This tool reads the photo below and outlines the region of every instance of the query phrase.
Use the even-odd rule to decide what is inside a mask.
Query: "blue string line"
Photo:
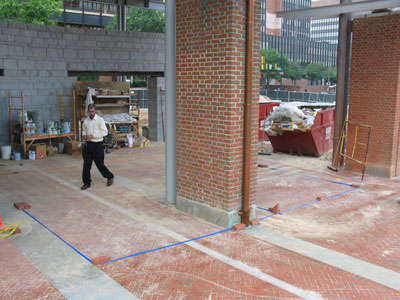
[[[327,199],[332,199],[330,198],[336,197],[349,192],[360,189],[360,187],[356,187],[356,188],[351,189],[347,191],[342,192],[332,196],[327,197]]]
[[[304,177],[311,178],[315,179],[332,183],[348,186],[351,186],[351,184],[341,182],[332,180],[324,179],[310,175],[301,174],[298,172],[292,172],[283,170],[276,168],[271,167],[270,169],[283,173],[286,173],[298,176]]]
[[[115,259],[107,261],[101,264],[105,264],[121,260],[140,255],[155,251],[164,249],[169,248],[175,246],[193,241],[207,237],[226,232],[232,230],[232,228],[228,228],[220,231],[209,234],[194,238],[179,242],[165,246],[160,247],[136,253],[130,255]]]
[[[272,212],[270,210],[265,208],[259,207],[257,206],[258,209],[264,210],[270,212]]]
[[[26,211],[27,210],[21,210],[30,217],[41,225],[58,238],[67,245],[84,258],[89,262],[91,263],[91,260],[75,248],[70,244],[63,239],[57,234],[54,232],[49,228],[33,216]]]
[[[295,209],[310,205],[315,203],[320,202],[320,200],[317,200],[310,202],[291,208],[290,208],[279,213],[280,214],[284,213],[285,212],[291,211]],[[333,195],[326,198],[329,199],[330,199],[344,194],[352,191],[360,189],[360,187],[358,187]],[[273,216],[277,214],[272,214],[265,217],[259,219],[261,220],[263,220],[265,219]],[[267,211],[271,212],[270,210],[260,207],[257,206],[258,209]]]

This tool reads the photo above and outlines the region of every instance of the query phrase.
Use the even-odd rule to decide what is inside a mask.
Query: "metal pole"
[[[177,194],[176,191],[176,0],[168,0],[166,3],[166,69],[165,73],[166,89],[166,170],[166,194],[167,202],[172,203],[176,203]]]
[[[348,32],[347,28],[349,19],[349,14],[340,14],[339,19],[339,29],[337,61],[337,82],[336,95],[335,118],[333,147],[333,149],[337,149],[337,146],[340,140],[339,137],[341,130],[346,119],[347,113],[346,77],[346,59],[348,51],[347,48],[347,36]],[[338,165],[338,159],[340,159],[338,153],[333,153],[332,158],[332,165]],[[341,0],[340,3],[347,3],[351,2],[351,0]]]
[[[118,27],[118,31],[126,31],[126,6],[122,5],[118,5],[117,8],[117,17]]]

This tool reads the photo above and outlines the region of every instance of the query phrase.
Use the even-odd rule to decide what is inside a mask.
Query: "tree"
[[[127,31],[144,32],[152,32],[165,33],[165,13],[164,11],[141,8],[132,7],[129,11],[127,18]],[[115,15],[110,21],[107,26],[107,29],[113,30],[117,30],[117,16]]]
[[[316,63],[312,64],[308,64],[306,68],[306,75],[308,80],[315,81],[323,79],[326,74],[326,69],[327,69],[323,64],[319,63]]]
[[[21,22],[38,24],[47,25],[56,25],[58,21],[53,19],[55,13],[56,14],[61,15],[62,2],[58,0],[0,0],[0,18],[3,19],[12,20]]]
[[[336,83],[337,77],[337,70],[336,66],[332,67],[328,67],[325,72],[324,74],[324,78],[326,81],[331,83],[329,84]]]
[[[261,52],[261,56],[265,57],[265,67],[262,71],[261,69],[262,78],[266,80],[265,81],[267,86],[268,87],[272,79],[280,80],[281,78],[280,72],[285,72],[285,70],[289,67],[290,63],[287,56],[285,55],[280,55],[279,52],[273,49],[262,49]],[[281,69],[279,70],[274,68],[276,67],[275,66]],[[272,68],[269,68],[270,64]]]
[[[304,76],[305,75],[304,70],[300,65],[300,62],[289,62],[289,64],[284,70],[285,78],[288,78],[294,81],[302,79]]]

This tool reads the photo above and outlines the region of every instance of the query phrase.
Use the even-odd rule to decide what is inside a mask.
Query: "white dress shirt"
[[[102,117],[101,117],[96,114],[93,119],[90,119],[90,117],[87,117],[84,122],[83,125],[82,131],[82,135],[93,135],[93,139],[88,140],[88,141],[93,142],[99,142],[103,141],[103,137],[107,136],[108,132],[107,128],[104,121]]]

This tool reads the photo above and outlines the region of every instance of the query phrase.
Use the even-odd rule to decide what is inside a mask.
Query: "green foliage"
[[[132,82],[131,87],[135,88],[136,87],[140,88],[143,87],[147,87],[147,81],[145,80],[133,80],[133,84]]]
[[[280,72],[284,73],[283,78],[289,78],[294,80],[301,79],[303,75],[303,72],[301,68],[299,63],[295,62],[290,62],[287,55],[280,55],[278,51],[273,49],[261,49],[261,56],[265,56],[265,60],[266,68],[263,70],[261,70],[262,76],[266,83],[268,87],[272,79],[280,80],[281,78]],[[280,70],[275,69],[275,65],[276,66],[282,69]],[[269,68],[269,65],[272,65],[272,69]]]
[[[150,32],[165,33],[165,13],[164,11],[133,7],[131,7],[127,16],[127,31],[144,32]],[[114,16],[107,25],[107,29],[112,30],[117,30],[117,17],[115,14]]]
[[[28,23],[40,24],[45,25],[56,25],[58,21],[53,19],[54,14],[61,15],[62,2],[59,0],[0,0],[0,18],[5,19]]]
[[[337,70],[336,66],[332,67],[328,67],[325,72],[324,75],[324,79],[325,77],[326,82],[330,82],[331,84],[336,83],[337,79]]]
[[[320,63],[315,63],[313,64],[308,64],[306,68],[306,71],[307,79],[313,81],[321,80],[325,77],[327,69],[327,67]]]
[[[98,77],[96,76],[79,76],[77,79],[77,81],[87,82],[87,81],[91,82],[89,81],[98,81]]]
[[[272,79],[276,79],[277,80],[281,78],[280,74],[279,76],[279,71],[275,69],[275,65],[282,68],[281,63],[283,61],[286,59],[281,57],[277,50],[271,49],[261,49],[261,56],[265,57],[265,66],[264,70],[261,70],[262,77],[265,81],[268,87]],[[272,65],[272,69],[269,68],[269,65]]]
[[[289,64],[284,71],[285,74],[284,77],[293,80],[293,81],[302,79],[304,77],[305,73],[303,68],[301,67],[300,62],[289,62]]]

